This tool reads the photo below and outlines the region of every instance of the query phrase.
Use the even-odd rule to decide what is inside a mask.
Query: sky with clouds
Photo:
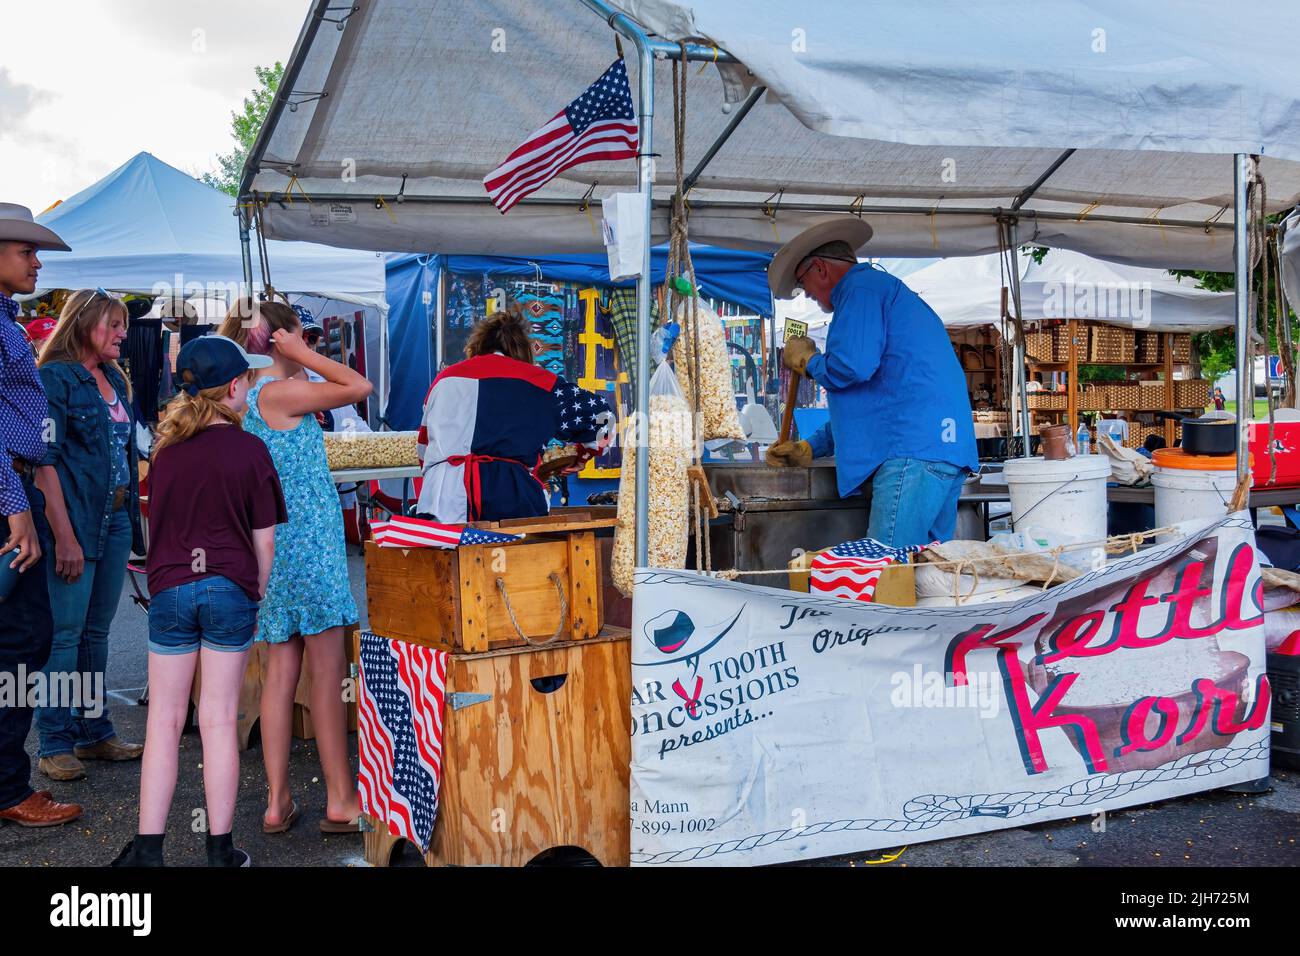
[[[309,0],[7,0],[3,6],[3,38],[0,42],[0,202],[18,202],[38,213],[56,201],[68,198],[143,150],[192,175],[217,170],[216,156],[233,148],[230,118],[257,84],[253,67],[287,60],[309,8]]]

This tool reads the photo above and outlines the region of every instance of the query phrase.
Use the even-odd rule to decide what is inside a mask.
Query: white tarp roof
[[[864,5],[846,0],[799,4],[769,0],[619,0],[615,4],[670,40],[692,35],[721,45],[753,71],[713,68],[689,67],[686,167],[693,168],[725,125],[724,100],[744,96],[744,82],[762,82],[769,90],[721,148],[692,193],[691,239],[721,245],[770,250],[811,222],[847,209],[857,196],[877,232],[864,255],[941,257],[990,253],[997,249],[992,213],[1011,206],[1070,149],[1075,149],[1024,203],[1020,239],[1136,264],[1231,270],[1232,152],[1262,153],[1271,211],[1300,200],[1300,85],[1278,43],[1300,33],[1300,6],[1288,0],[1233,4],[1116,0],[1065,0],[1047,7],[1029,0]],[[362,0],[341,31],[312,19],[327,14],[328,0],[318,0],[290,65],[302,68],[285,95],[294,105],[265,128],[253,190],[279,198],[292,182],[295,202],[272,202],[263,215],[267,235],[373,249],[514,254],[597,251],[601,240],[578,202],[594,184],[593,200],[636,184],[633,161],[571,168],[503,217],[488,204],[480,180],[520,142],[598,77],[614,57],[613,31],[580,0],[523,1]],[[673,183],[670,63],[658,62],[655,111],[656,201],[667,202]],[[666,209],[658,209],[655,238],[666,237]],[[626,41],[634,90],[638,63]],[[404,206],[393,203],[405,176]]]

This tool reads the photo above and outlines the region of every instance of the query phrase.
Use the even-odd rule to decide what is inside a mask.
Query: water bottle
[[[679,324],[673,321],[658,328],[651,337],[651,355],[656,367],[664,362],[672,348],[681,331]]]
[[[1076,437],[1077,455],[1086,455],[1090,453],[1090,433],[1086,423],[1081,423]]]

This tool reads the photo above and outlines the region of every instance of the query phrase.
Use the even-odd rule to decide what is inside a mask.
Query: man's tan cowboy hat
[[[786,243],[776,254],[768,266],[767,273],[770,288],[774,296],[779,299],[791,298],[794,294],[796,269],[813,250],[829,242],[843,241],[856,251],[872,237],[872,227],[865,221],[853,215],[841,215],[814,225]]]
[[[20,205],[0,202],[0,241],[14,241],[33,244],[40,250],[70,251],[70,247],[55,233],[46,227],[35,222],[30,209]]]

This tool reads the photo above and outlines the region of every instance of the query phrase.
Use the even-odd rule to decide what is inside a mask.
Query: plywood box
[[[546,648],[525,647],[483,653],[450,655],[447,664],[441,787],[432,844],[424,859],[428,865],[486,865],[523,866],[551,848],[579,847],[605,866],[628,866],[630,851],[629,801],[631,668],[628,631],[609,629],[594,638]],[[386,867],[399,840],[372,819],[365,837],[365,857],[373,865]]]
[[[896,606],[915,606],[916,600],[915,573],[912,564],[900,564],[887,567],[882,571],[874,593],[873,603]],[[813,559],[820,551],[804,553],[790,562],[789,588],[794,591],[809,592],[809,571]]]
[[[457,653],[473,653],[510,647],[595,637],[603,626],[602,569],[594,532],[588,530],[529,534],[522,541],[501,545],[472,545],[450,550],[381,548],[369,541],[365,546],[367,598],[371,631],[384,636]]]

